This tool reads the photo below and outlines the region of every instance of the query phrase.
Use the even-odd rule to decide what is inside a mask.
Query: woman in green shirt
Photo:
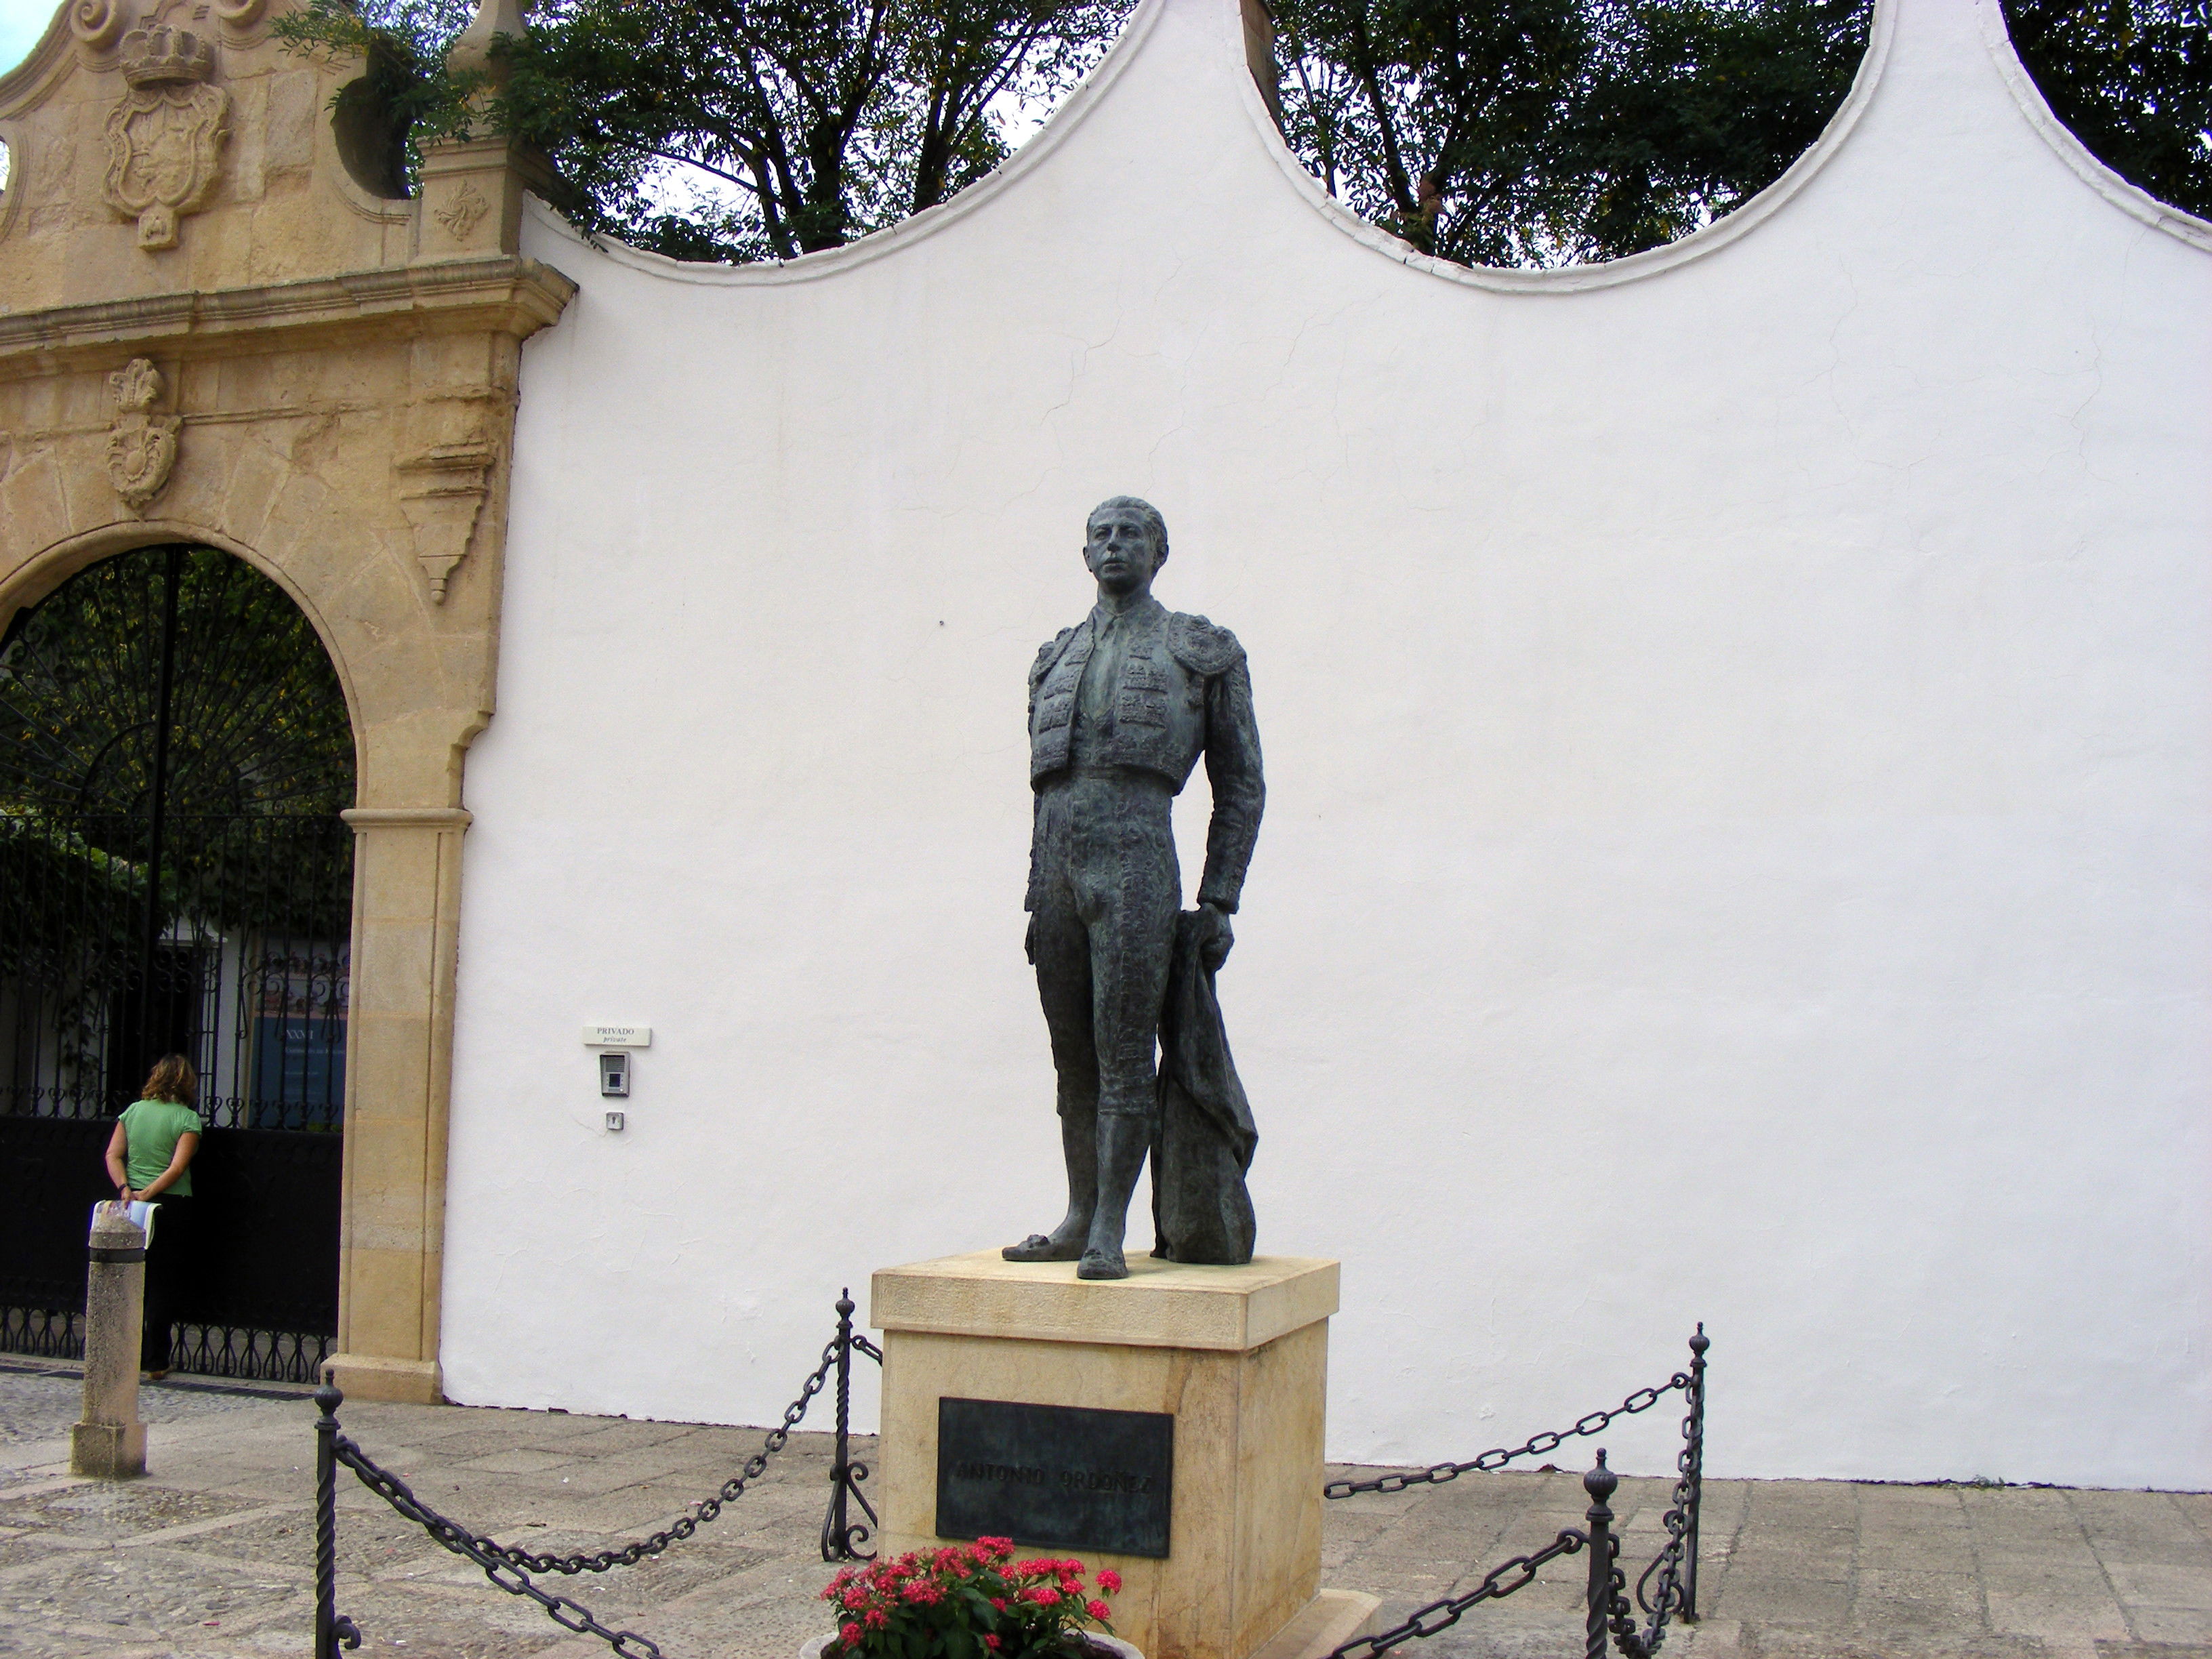
[[[189,1058],[172,1054],[155,1063],[137,1100],[122,1114],[105,1155],[107,1169],[121,1201],[159,1201],[161,1209],[148,1251],[141,1364],[149,1379],[166,1377],[171,1363],[171,1333],[191,1243],[193,1202],[190,1166],[200,1144],[204,1125],[195,1109],[198,1079]]]

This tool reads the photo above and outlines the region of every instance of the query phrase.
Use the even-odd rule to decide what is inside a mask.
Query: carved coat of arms
[[[149,359],[137,358],[108,377],[118,410],[109,436],[107,465],[111,483],[131,511],[141,513],[167,483],[177,457],[181,416],[149,412],[163,387],[163,377]]]
[[[202,207],[217,180],[220,148],[226,136],[229,102],[228,93],[207,82],[214,70],[213,47],[191,31],[156,24],[132,30],[123,37],[120,60],[129,90],[107,117],[104,128],[108,159],[103,183],[103,198],[121,216],[137,219],[139,246],[156,251],[176,246],[178,217]]]

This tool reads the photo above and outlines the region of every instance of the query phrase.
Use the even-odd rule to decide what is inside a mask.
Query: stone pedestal
[[[1092,1570],[1113,1566],[1125,1581],[1115,1600],[1114,1630],[1154,1659],[1295,1659],[1299,1651],[1322,1653],[1359,1631],[1376,1607],[1373,1598],[1321,1592],[1319,1583],[1328,1319],[1338,1305],[1338,1264],[1326,1260],[1262,1257],[1243,1267],[1181,1266],[1133,1255],[1127,1280],[1082,1282],[1071,1263],[1014,1264],[989,1251],[879,1271],[872,1280],[871,1322],[884,1332],[883,1434],[878,1464],[884,1550],[891,1553],[947,1542],[937,1534],[939,1402],[945,1397],[1173,1415],[1173,1472],[1168,1555],[1160,1560],[1018,1537],[1048,1554],[1076,1554]]]
[[[82,1418],[71,1429],[70,1472],[100,1479],[125,1479],[144,1474],[146,1429],[137,1415],[147,1237],[118,1206],[101,1206],[97,1213],[89,1237]]]

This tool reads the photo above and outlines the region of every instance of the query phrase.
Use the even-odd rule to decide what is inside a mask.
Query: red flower
[[[1119,1591],[1122,1587],[1122,1579],[1116,1570],[1109,1568],[1101,1571],[1098,1576],[1098,1586],[1101,1590],[1109,1595]]]
[[[1088,1602],[1086,1610],[1090,1617],[1097,1620],[1104,1621],[1109,1617],[1110,1609],[1107,1602],[1099,1599],[1093,1599]]]
[[[1021,1591],[1022,1597],[1041,1606],[1048,1607],[1055,1605],[1061,1600],[1060,1592],[1048,1586],[1034,1586]]]
[[[867,1592],[865,1587],[855,1584],[846,1589],[840,1599],[842,1605],[848,1608],[856,1609],[865,1605],[867,1599]]]
[[[994,1596],[990,1598],[991,1605],[996,1609],[1002,1612],[1006,1610],[1008,1603],[1004,1597]]]
[[[863,1620],[869,1628],[881,1629],[889,1623],[888,1615],[883,1608],[877,1607],[869,1609]]]
[[[995,1634],[987,1633],[982,1638],[985,1647],[994,1651],[1002,1646],[1001,1638]]]
[[[944,1599],[943,1591],[938,1585],[924,1581],[916,1581],[907,1585],[904,1589],[904,1599],[910,1603],[919,1605],[931,1605],[939,1602]]]
[[[861,1626],[855,1623],[848,1623],[842,1626],[840,1633],[841,1640],[847,1644],[856,1644],[861,1639],[862,1632]]]

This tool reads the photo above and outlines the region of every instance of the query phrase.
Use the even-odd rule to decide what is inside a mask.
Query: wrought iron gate
[[[112,1194],[100,1158],[113,1122],[160,1054],[188,1053],[200,1071],[205,1136],[192,1172],[199,1225],[175,1349],[179,1368],[229,1376],[310,1381],[336,1334],[338,1208],[352,884],[352,834],[337,814],[354,796],[354,746],[337,675],[307,619],[276,585],[228,554],[166,546],[95,564],[15,619],[0,648],[0,1350],[74,1358],[81,1352],[85,1231],[90,1204]]]

